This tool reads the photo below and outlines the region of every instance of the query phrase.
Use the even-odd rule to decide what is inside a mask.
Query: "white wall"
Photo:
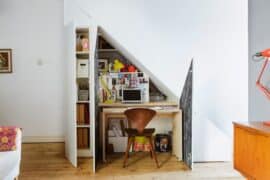
[[[78,13],[78,9],[83,9],[84,13],[88,12],[92,18],[90,20],[95,22],[99,25],[135,57],[156,76],[162,82],[172,90],[176,94],[180,96],[183,83],[185,77],[181,75],[187,73],[187,68],[192,57],[192,53],[190,53],[191,46],[193,45],[196,37],[196,31],[193,35],[188,31],[193,27],[187,23],[183,24],[186,20],[185,13],[189,13],[189,10],[185,7],[179,8],[177,0],[170,3],[163,1],[157,1],[151,0],[146,2],[142,0],[132,1],[118,0],[114,1],[98,0],[75,0],[77,1],[66,0],[65,3],[70,12],[65,12],[66,23],[71,20],[79,21],[75,16],[82,16],[82,13]],[[174,25],[174,21],[180,21],[179,25]],[[179,44],[177,40],[186,41],[182,44]],[[172,65],[176,63],[178,64],[177,70]],[[170,9],[165,14],[162,9]],[[171,48],[170,53],[167,52],[168,48]],[[184,29],[182,27],[186,25],[189,26]],[[185,5],[191,7],[194,3],[192,4]],[[151,7],[155,3],[155,8]],[[181,14],[177,13],[182,10]],[[177,15],[176,18],[172,16]],[[171,7],[175,4],[174,8]],[[178,33],[180,30],[181,34]]]
[[[198,48],[195,55],[194,82],[194,109],[193,138],[194,161],[226,161],[232,159],[232,121],[248,121],[248,30],[248,3],[244,0],[239,1],[229,0],[225,1],[211,1],[209,8],[201,12],[205,17],[202,17],[204,25],[200,27],[201,33],[200,40],[198,40]]]
[[[24,136],[46,136],[57,137],[63,135],[64,111],[64,87],[63,83],[64,75],[62,66],[63,32],[63,13],[65,17],[65,23],[75,20],[81,24],[89,21],[84,12],[91,14],[90,20],[98,24],[134,56],[173,92],[180,96],[191,58],[195,59],[194,115],[193,140],[194,141],[194,161],[227,160],[231,159],[231,143],[232,121],[247,120],[247,35],[247,0],[225,0],[221,1],[211,0],[202,1],[198,0],[181,1],[177,0],[164,1],[160,0],[132,0],[128,1],[122,0],[111,1],[107,0],[65,0],[65,13],[63,11],[63,2],[59,0],[36,1],[32,0],[22,1],[8,0],[0,2],[0,23],[6,25],[0,28],[0,47],[7,48],[13,48],[14,74],[0,74],[0,83],[4,85],[0,90],[0,114],[1,124],[14,124],[24,127]],[[38,59],[42,59],[43,65],[39,66],[37,63]],[[82,5],[78,9],[76,5]]]
[[[174,93],[178,96],[180,96],[191,58],[194,57],[195,62],[194,121],[194,129],[193,133],[194,149],[194,161],[231,160],[232,126],[232,121],[236,121],[247,120],[248,108],[248,95],[247,91],[248,85],[248,63],[247,58],[248,48],[247,27],[248,23],[247,16],[247,0],[224,0],[220,1],[212,0],[191,0],[187,1],[181,0],[171,0],[167,1],[157,0],[131,0],[127,1],[123,0],[117,0],[113,1],[105,0],[65,0],[66,9],[65,16],[66,23],[83,15],[79,9],[89,13],[91,20],[98,24],[116,40],[147,68]]]
[[[262,67],[262,62],[258,63],[252,61],[252,55],[260,51],[270,47],[270,38],[269,34],[270,30],[270,25],[268,22],[268,18],[270,15],[269,6],[270,8],[270,1],[266,0],[249,0],[249,121],[261,121],[270,120],[270,113],[269,109],[270,103],[264,94],[256,87],[255,83],[257,79],[259,73]]]
[[[0,48],[13,48],[13,68],[14,72],[11,74],[0,74],[0,125],[16,125],[23,128],[23,137],[27,136],[50,137],[50,139],[58,139],[63,137],[64,133],[63,125],[64,121],[63,102],[63,94],[64,90],[63,81],[63,65],[64,61],[63,56],[63,9],[64,5],[62,0],[44,0],[40,1],[32,0],[0,0]]]

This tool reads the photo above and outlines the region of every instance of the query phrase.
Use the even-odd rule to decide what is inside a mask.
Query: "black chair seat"
[[[125,130],[129,137],[130,136],[152,136],[155,131],[155,128],[150,128],[144,129],[142,133],[140,133],[136,130],[138,129],[128,128],[126,128]]]

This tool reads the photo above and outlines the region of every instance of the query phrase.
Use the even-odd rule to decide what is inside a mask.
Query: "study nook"
[[[69,114],[67,128],[66,156],[73,165],[77,166],[79,162],[78,158],[89,158],[95,172],[108,168],[109,165],[118,164],[118,167],[123,169],[134,166],[138,166],[142,163],[147,162],[153,168],[160,168],[173,165],[177,168],[183,159],[182,150],[183,146],[182,139],[182,112],[177,101],[170,94],[166,94],[163,85],[153,78],[150,71],[140,65],[126,53],[124,49],[118,48],[117,43],[112,40],[102,29],[98,28],[98,32],[94,33],[87,27],[80,27],[70,26],[68,35],[73,36],[73,41],[70,46],[70,49],[74,49],[73,54],[70,51],[70,57],[77,57],[74,59],[70,58],[68,64],[70,72],[74,72],[69,75],[70,80],[68,86],[70,90],[75,96],[69,99],[69,104],[70,108],[75,110]]]

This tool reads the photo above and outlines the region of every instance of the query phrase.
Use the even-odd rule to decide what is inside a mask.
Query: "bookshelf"
[[[90,61],[89,57],[90,45],[90,41],[89,28],[76,27],[76,34],[76,81],[77,91],[76,114],[76,134],[77,144],[76,142],[77,148],[77,157],[92,157],[92,147],[91,142],[92,138],[92,133],[90,117],[90,105],[91,107],[90,100]]]
[[[66,98],[65,101],[65,111],[66,115],[65,120],[65,155],[74,167],[78,167],[78,157],[93,159],[93,172],[95,169],[95,137],[94,139],[95,131],[95,101],[96,103],[95,96],[95,62],[96,36],[96,27],[92,25],[79,25],[72,22],[65,26],[65,61],[66,59],[65,70],[66,80],[64,81]]]

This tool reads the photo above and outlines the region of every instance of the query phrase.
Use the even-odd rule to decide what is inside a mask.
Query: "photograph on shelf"
[[[0,49],[0,73],[11,73],[12,71],[12,50],[10,49]]]
[[[89,51],[89,38],[88,40],[87,36],[81,36],[81,43],[82,51]]]
[[[108,69],[108,59],[98,59],[98,68],[99,72],[106,72]]]

